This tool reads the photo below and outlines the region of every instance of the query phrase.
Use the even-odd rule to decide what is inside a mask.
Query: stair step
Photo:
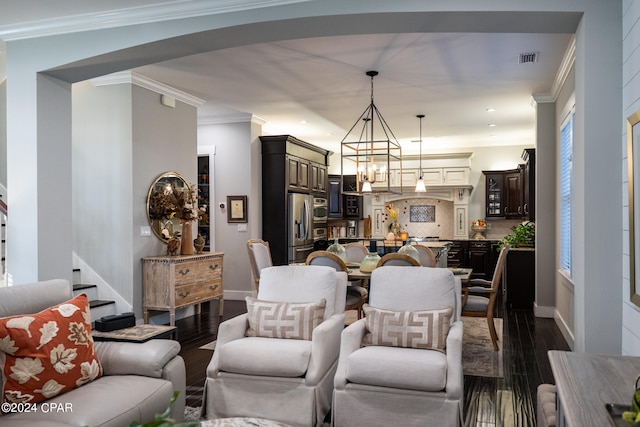
[[[73,284],[73,292],[76,296],[83,293],[86,294],[89,300],[99,300],[98,290],[98,286],[91,284]]]
[[[97,286],[93,284],[74,284],[73,286],[73,290],[75,291],[79,291],[92,288],[97,288]]]
[[[90,307],[91,309],[109,305],[113,304],[114,306],[115,304],[115,302],[110,300],[91,300],[89,301]]]
[[[116,314],[116,306],[114,301],[104,300],[91,300],[89,301],[91,312],[91,318],[94,320],[102,318],[104,316]]]

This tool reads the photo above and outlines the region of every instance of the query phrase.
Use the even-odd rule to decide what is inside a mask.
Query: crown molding
[[[311,1],[311,0],[184,0],[179,2],[169,1],[165,3],[89,13],[0,26],[0,39],[8,41],[50,36],[64,34],[142,24],[225,13]]]
[[[575,62],[576,56],[576,38],[574,34],[572,36],[557,73],[552,86],[551,93],[556,100]]]
[[[131,71],[123,71],[88,80],[96,87],[120,84],[134,84],[162,95],[166,95],[191,106],[198,107],[204,104],[205,100],[201,99],[160,82],[151,79]]]
[[[198,120],[198,126],[211,125],[223,124],[238,123],[248,123],[248,122],[260,125],[260,126],[264,125],[267,121],[259,117],[249,113],[238,113],[236,114],[230,114],[213,116],[199,117]]]

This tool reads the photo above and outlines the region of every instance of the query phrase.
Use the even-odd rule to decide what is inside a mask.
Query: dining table
[[[347,263],[347,273],[349,281],[354,281],[363,280],[367,282],[367,284],[370,279],[372,273],[363,271],[360,269],[360,265],[356,263]],[[456,276],[460,278],[462,286],[467,286],[471,277],[473,270],[472,268],[448,268]]]

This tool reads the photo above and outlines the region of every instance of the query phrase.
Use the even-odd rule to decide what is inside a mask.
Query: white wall
[[[623,66],[622,70],[623,78],[622,98],[623,116],[621,122],[623,137],[621,142],[622,152],[621,178],[623,183],[622,188],[623,199],[622,212],[623,249],[622,270],[623,274],[622,287],[622,317],[623,321],[622,336],[622,354],[640,356],[640,308],[630,301],[629,241],[628,187],[626,146],[627,142],[626,125],[626,118],[632,114],[640,108],[640,98],[638,88],[640,84],[640,26],[640,5],[638,1],[626,0],[623,3],[623,25],[622,29],[623,47]],[[640,250],[640,242],[635,241],[635,251]],[[639,200],[635,200],[635,208],[638,208]],[[636,283],[636,290],[640,289],[640,283]],[[635,165],[636,172],[640,165]]]

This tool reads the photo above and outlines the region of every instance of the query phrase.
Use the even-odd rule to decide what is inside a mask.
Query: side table
[[[138,343],[145,342],[151,339],[176,339],[176,326],[141,324],[132,327],[106,332],[92,330],[92,337],[98,341],[113,341],[136,342]]]

